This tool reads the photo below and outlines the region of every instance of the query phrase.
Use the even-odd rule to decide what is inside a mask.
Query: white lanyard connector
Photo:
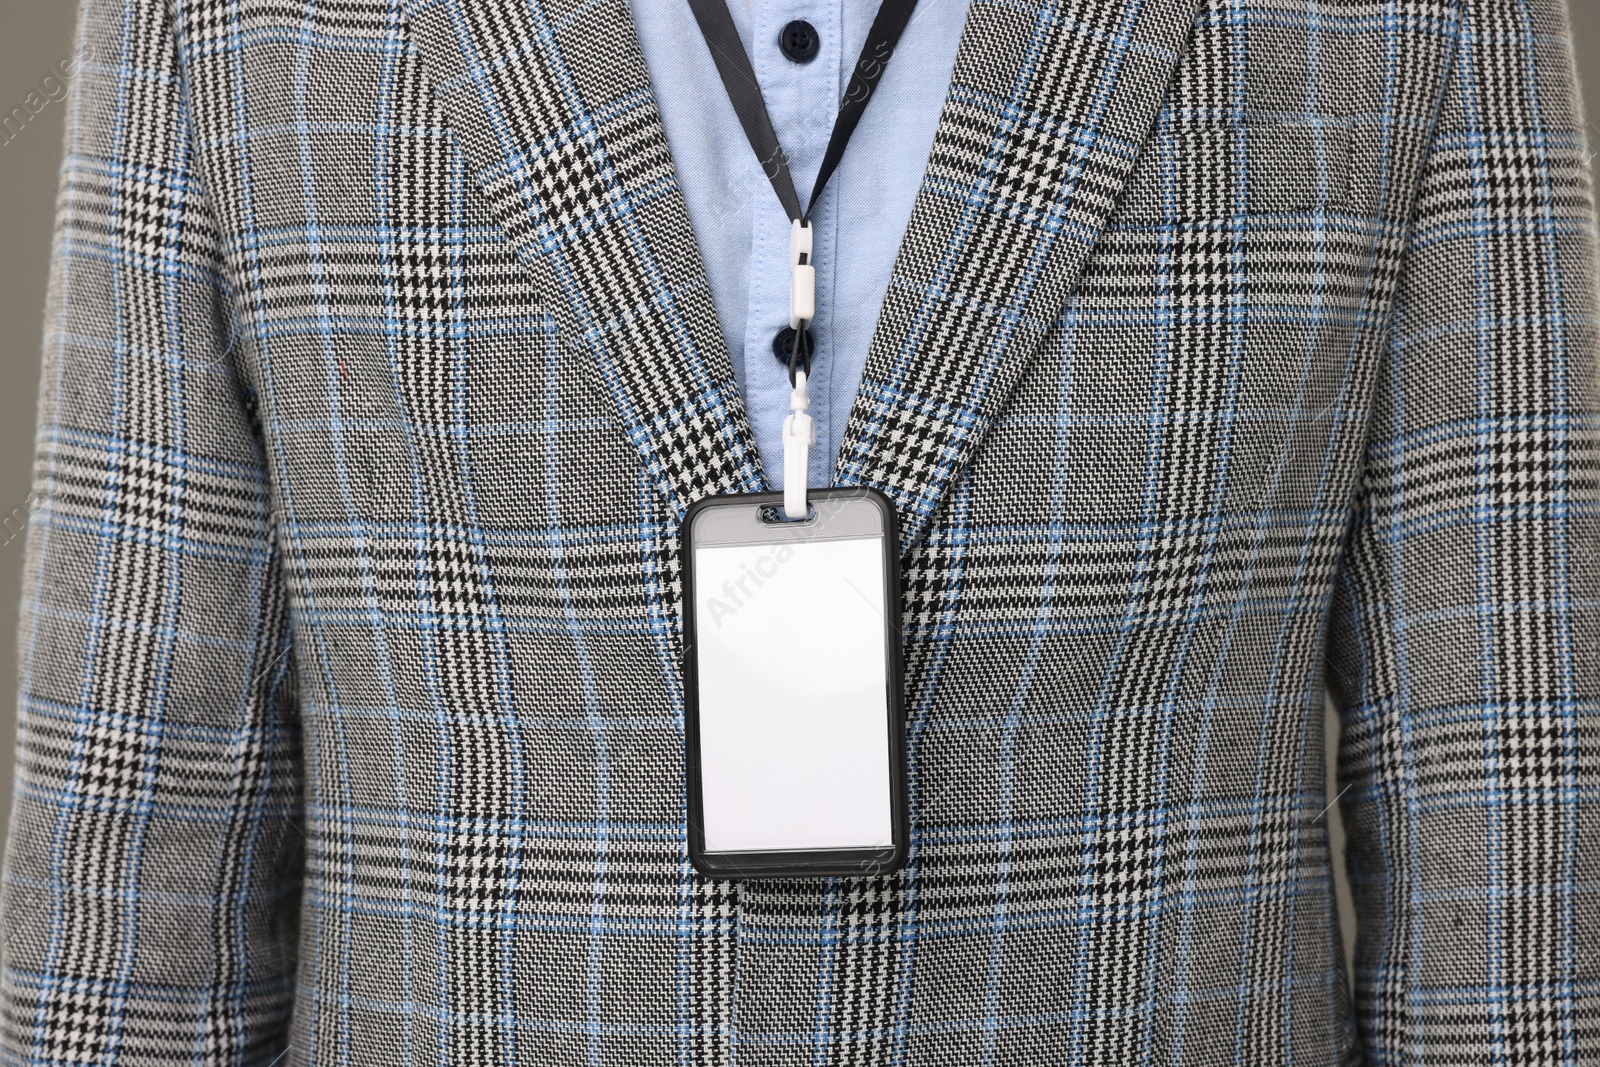
[[[791,414],[785,419],[783,431],[785,484],[784,482],[784,503],[785,517],[792,522],[805,519],[808,513],[807,495],[809,452],[815,442],[815,422],[808,413],[809,401],[806,372],[802,369],[797,369],[790,400]]]
[[[809,223],[797,219],[792,221],[790,240],[791,283],[790,296],[791,314],[789,328],[799,331],[803,326],[808,326],[815,316],[815,271],[812,251],[813,245],[813,228]]]
[[[807,493],[809,469],[809,453],[815,442],[815,420],[808,414],[809,400],[806,369],[801,365],[795,369],[790,401],[791,415],[786,418],[783,430],[784,456],[784,508],[786,519],[793,521],[806,519],[808,512]],[[812,262],[813,230],[809,223],[797,219],[792,221],[790,241],[791,282],[790,299],[791,309],[790,328],[797,331],[807,330],[815,315],[815,269]]]

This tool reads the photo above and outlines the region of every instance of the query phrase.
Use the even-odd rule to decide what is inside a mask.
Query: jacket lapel
[[[563,334],[588,348],[627,434],[677,517],[700,496],[726,491],[762,491],[764,481],[683,199],[679,190],[626,0],[575,3],[570,0],[422,0],[407,11],[411,32],[470,166],[501,228],[542,293],[546,293]]]
[[[1038,7],[995,0],[974,0],[929,162],[868,356],[864,378],[847,422],[835,482],[876,486],[895,499],[902,521],[902,549],[909,551],[990,428],[1035,349],[1072,291],[1154,121],[1198,9],[1198,0],[1046,0]]]
[[[1046,0],[1040,7],[973,0],[929,162],[847,425],[835,482],[877,486],[896,500],[902,519],[902,547],[909,550],[977,448],[1080,274],[1155,118],[1200,0]],[[560,327],[591,351],[624,428],[676,515],[704,494],[766,488],[625,0],[421,0],[407,13],[413,35],[478,182],[519,258],[551,299]]]

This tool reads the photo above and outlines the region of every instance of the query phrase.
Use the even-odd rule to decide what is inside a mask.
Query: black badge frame
[[[681,532],[681,571],[683,580],[685,737],[688,849],[691,862],[700,874],[718,878],[868,876],[890,874],[904,865],[909,843],[905,726],[902,679],[901,604],[897,521],[891,500],[870,486],[809,490],[809,501],[814,511],[826,511],[830,501],[858,500],[870,503],[879,513],[883,522],[884,636],[887,688],[886,696],[892,841],[890,848],[870,848],[729,852],[711,853],[705,849],[702,787],[695,604],[694,532],[697,519],[710,509],[734,507],[764,509],[781,516],[783,501],[782,493],[721,495],[700,500],[687,510]],[[803,542],[816,521],[815,516],[806,521],[770,523],[773,530],[788,532],[790,541]],[[803,644],[797,641],[797,651],[803,655]]]

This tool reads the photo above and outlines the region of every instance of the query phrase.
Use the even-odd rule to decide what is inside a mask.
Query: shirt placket
[[[796,190],[804,206],[818,172],[836,111],[841,59],[842,5],[836,0],[753,0],[749,42],[752,61],[773,125],[787,153]],[[782,482],[782,424],[789,411],[790,385],[787,372],[773,354],[774,336],[789,324],[790,221],[769,186],[753,196],[748,311],[744,349],[746,397],[765,471],[775,489]],[[819,444],[832,438],[831,379],[832,363],[826,342],[827,304],[830,264],[818,261],[817,343],[813,358],[810,395]],[[802,64],[787,57],[779,46],[780,33],[794,20],[804,20],[816,30],[819,44],[815,58]],[[809,483],[814,486],[828,485],[834,458],[818,446],[809,457]],[[831,248],[834,243],[830,219],[813,219],[815,248]]]

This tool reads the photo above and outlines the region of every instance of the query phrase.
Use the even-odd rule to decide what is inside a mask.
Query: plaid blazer
[[[1600,1064],[1600,553],[1595,228],[1569,36],[1560,0],[976,0],[835,474],[889,493],[901,518],[914,846],[894,878],[732,883],[698,878],[685,861],[677,527],[691,501],[765,485],[624,0],[87,0],[60,207],[24,620],[20,773],[4,878],[3,1063],[467,1065]],[[1327,690],[1338,699],[1360,952],[1347,991],[1330,879],[1320,714]]]

